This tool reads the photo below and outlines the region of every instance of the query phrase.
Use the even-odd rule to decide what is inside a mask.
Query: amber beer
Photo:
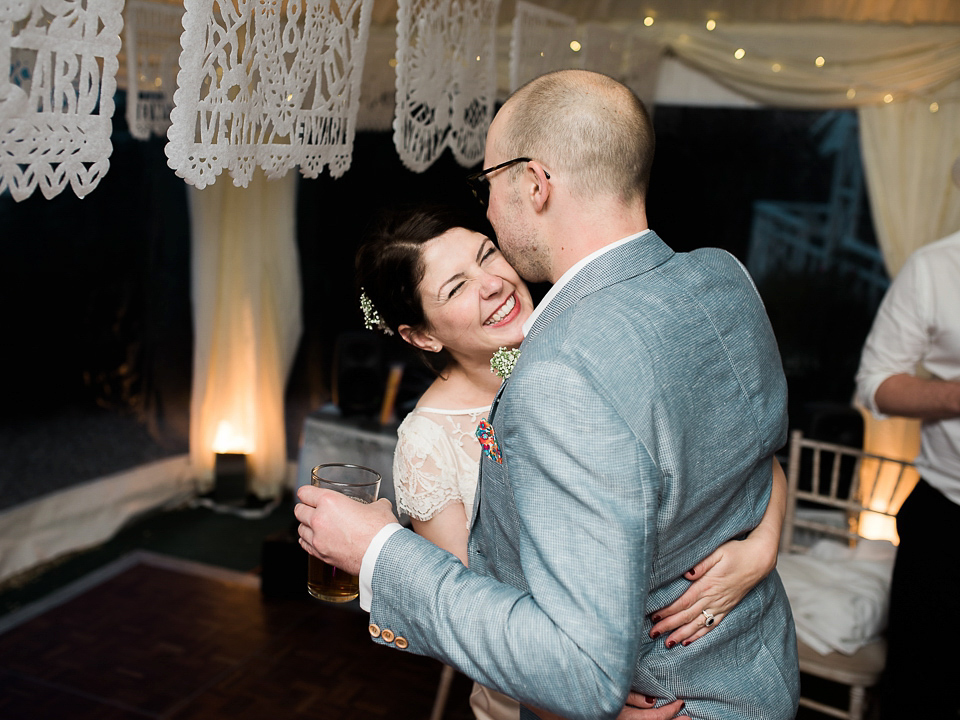
[[[316,558],[311,555],[308,559],[308,591],[313,597],[330,602],[347,602],[356,598],[359,593],[359,576],[347,573]]]
[[[311,474],[311,482],[313,486],[336,491],[362,503],[369,503],[377,500],[381,476],[373,470],[362,466],[342,463],[329,463],[314,467]],[[324,562],[310,555],[308,559],[308,592],[312,597],[331,602],[347,602],[359,597],[359,581],[358,576],[347,573]]]

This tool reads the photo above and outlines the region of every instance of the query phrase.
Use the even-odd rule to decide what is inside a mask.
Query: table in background
[[[335,407],[325,406],[307,416],[304,422],[299,454],[296,487],[310,484],[312,467],[325,463],[340,462],[362,465],[377,471],[382,477],[379,497],[386,498],[396,505],[392,474],[393,457],[397,439],[396,425],[379,428],[374,421],[368,418],[343,418]]]

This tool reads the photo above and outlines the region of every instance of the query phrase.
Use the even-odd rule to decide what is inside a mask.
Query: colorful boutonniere
[[[490,362],[491,368],[491,372],[505,380],[510,376],[520,355],[520,348],[510,349],[502,347],[494,353]]]

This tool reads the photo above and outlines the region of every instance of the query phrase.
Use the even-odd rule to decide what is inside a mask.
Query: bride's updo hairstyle
[[[384,215],[358,250],[355,261],[358,293],[362,290],[372,303],[384,324],[399,338],[398,326],[409,325],[415,330],[427,330],[427,325],[419,289],[426,270],[422,253],[424,244],[455,228],[462,228],[487,233],[470,213],[451,207],[434,205],[396,208]],[[446,350],[430,353],[416,349],[424,363],[436,374],[440,374],[450,359]]]

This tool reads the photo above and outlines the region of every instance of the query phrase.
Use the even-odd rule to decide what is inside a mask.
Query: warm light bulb
[[[859,525],[859,534],[866,539],[890,541],[893,545],[898,545],[899,539],[896,529],[896,519],[880,513],[866,511],[860,514]]]
[[[745,50],[742,48],[738,48],[734,53],[734,57],[739,60],[740,59],[742,59],[745,55]]]
[[[654,23],[654,19],[652,16],[648,16],[646,17],[645,17],[643,22],[645,26],[649,27],[653,25]]]
[[[396,58],[392,58],[388,61],[388,65],[393,68],[396,68],[398,64]]]
[[[706,29],[709,31],[713,31],[716,27],[716,21],[713,19],[709,19],[706,23]]]
[[[221,420],[218,425],[213,442],[212,448],[215,453],[234,453],[249,454],[253,452],[253,443],[239,430],[228,420]]]
[[[894,98],[892,94],[888,93],[883,96],[883,101],[888,104],[892,102]]]
[[[773,63],[771,67],[772,71],[776,73],[780,72],[782,68],[781,64],[777,63]]]
[[[929,109],[931,113],[935,113],[939,111],[939,106],[938,102],[934,101],[929,105]]]
[[[818,56],[815,60],[815,65],[818,67],[823,67],[825,63],[825,60],[823,56]]]
[[[581,49],[581,43],[575,40],[574,40],[570,42],[570,46],[571,50],[575,52],[579,52]]]
[[[851,100],[855,98],[856,94],[856,90],[853,88],[849,88],[846,93],[846,97]]]

